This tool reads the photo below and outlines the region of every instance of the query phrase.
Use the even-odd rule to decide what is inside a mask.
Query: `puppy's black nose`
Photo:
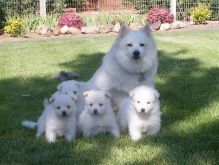
[[[136,60],[140,59],[140,52],[137,50],[136,49],[133,53],[133,58]]]
[[[142,108],[141,111],[143,114],[145,112],[145,108]]]
[[[96,109],[94,110],[93,111],[94,114],[98,114],[98,110]]]
[[[67,115],[66,111],[63,111],[62,114],[62,116],[67,116]]]

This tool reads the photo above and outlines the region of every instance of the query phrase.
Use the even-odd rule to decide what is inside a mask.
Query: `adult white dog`
[[[128,130],[130,135],[133,140],[139,140],[141,137],[141,132],[145,132],[151,135],[156,134],[160,129],[160,121],[161,123],[160,114],[160,109],[159,92],[151,87],[143,86],[139,86],[134,89],[130,92],[129,97],[123,100],[122,104],[120,105],[120,109],[118,117],[118,122],[120,126],[121,131],[123,132],[127,130]]]
[[[87,91],[84,93],[85,97],[85,104],[86,102],[85,108],[80,115],[79,120],[79,125],[80,129],[84,136],[93,136],[98,134],[99,133],[103,133],[107,132],[111,133],[114,137],[119,137],[120,135],[119,127],[118,126],[112,108],[109,94],[103,91],[97,90],[89,90],[91,91]]]
[[[34,122],[26,120],[22,122],[22,125],[29,128],[33,128],[37,127],[37,132],[36,136],[37,138],[41,136],[45,133],[46,138],[49,143],[55,142],[57,137],[63,136],[67,139],[65,140],[71,141],[75,139],[76,135],[76,111],[77,107],[75,102],[75,98],[70,95],[62,94],[58,93],[52,97],[51,103],[46,99],[44,102],[44,110],[42,114],[39,118],[37,122]]]
[[[119,34],[115,42],[112,47],[109,51],[105,56],[102,64],[93,76],[86,84],[86,89],[98,89],[110,92],[114,101],[118,107],[123,99],[125,98],[132,89],[140,85],[154,86],[154,81],[157,71],[158,64],[157,57],[157,50],[155,42],[151,34],[150,26],[146,25],[138,31],[131,31],[126,25],[122,25]]]

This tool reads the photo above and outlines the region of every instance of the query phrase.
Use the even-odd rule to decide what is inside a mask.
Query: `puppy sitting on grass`
[[[136,141],[140,139],[141,137],[141,133],[144,132],[148,133],[150,135],[156,134],[160,129],[160,125],[161,121],[160,116],[161,115],[160,110],[159,92],[155,89],[151,87],[144,86],[141,86],[134,88],[130,93],[128,98],[124,99],[120,106],[120,112],[119,110],[118,120],[121,131],[125,131],[128,129],[130,135],[132,139]]]
[[[71,95],[75,98],[76,98],[76,99],[77,113],[76,111],[77,119],[79,115],[84,108],[85,101],[84,100],[83,92],[82,85],[83,87],[83,82],[79,82],[74,80],[66,80],[68,81],[64,81],[59,84],[58,84],[57,88],[57,92],[55,92],[52,96],[56,95],[58,93],[66,94]]]
[[[37,138],[41,136],[45,133],[46,138],[49,143],[55,142],[57,137],[64,136],[66,140],[71,141],[75,139],[76,135],[76,114],[75,116],[76,108],[76,104],[75,102],[76,98],[72,96],[58,93],[52,97],[50,102],[46,99],[44,102],[44,110],[42,114],[39,118],[37,122],[34,122],[26,120],[22,122],[22,125],[26,127],[33,128],[37,127],[37,132],[36,136]]]
[[[120,135],[119,127],[118,126],[112,109],[110,97],[111,97],[108,93],[98,90],[92,90],[84,92],[85,100],[85,110],[83,110],[79,117],[79,122],[80,130],[83,134],[85,136],[93,136],[98,134],[99,133],[103,133],[107,132],[111,133],[114,137],[119,137]]]

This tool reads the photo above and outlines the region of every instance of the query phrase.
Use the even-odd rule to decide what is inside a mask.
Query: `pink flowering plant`
[[[165,23],[172,23],[174,19],[174,17],[168,9],[160,7],[156,7],[151,9],[148,11],[147,17],[147,21],[151,24],[158,22]]]
[[[70,27],[74,27],[80,30],[84,25],[84,23],[81,17],[73,13],[65,13],[64,15],[60,17],[58,25],[59,25],[59,27],[67,26]]]

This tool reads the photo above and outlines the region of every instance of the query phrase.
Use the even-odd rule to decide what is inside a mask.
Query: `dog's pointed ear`
[[[58,91],[62,91],[62,83],[60,83],[57,87]]]
[[[147,23],[142,29],[141,27],[141,31],[143,31],[147,36],[151,36],[151,29],[149,24]]]
[[[119,37],[121,38],[125,36],[130,30],[130,29],[127,25],[123,24],[122,24],[119,31]]]
[[[90,91],[86,91],[83,93],[84,97],[87,97],[89,92]]]
[[[111,99],[111,94],[107,92],[105,92],[104,96],[109,99]]]
[[[160,94],[155,88],[154,93],[157,98],[161,97],[160,96]]]

